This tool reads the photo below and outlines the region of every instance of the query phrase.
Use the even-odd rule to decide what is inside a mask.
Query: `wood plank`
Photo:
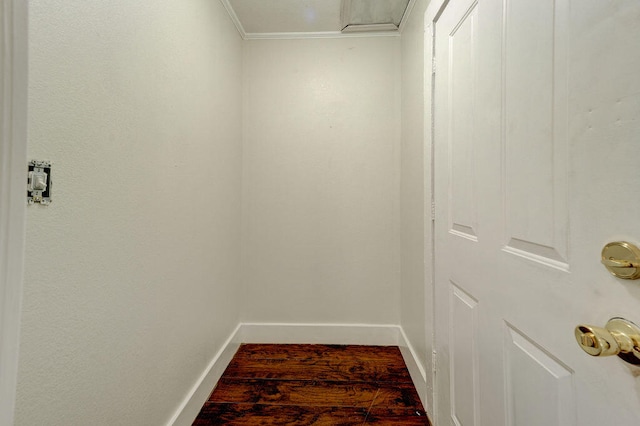
[[[330,407],[309,407],[248,404],[206,403],[192,426],[237,425],[275,425],[286,426],[315,425],[350,426],[361,425],[365,422],[366,409],[354,409]]]
[[[403,384],[405,383],[399,383],[397,384],[380,384],[379,391],[371,408],[380,409],[384,408],[395,409],[412,408],[424,412],[424,409],[413,383]]]
[[[362,360],[374,360],[382,362],[405,364],[399,347],[393,346],[340,345],[305,344],[242,344],[235,355],[236,358],[266,359],[306,359],[333,358],[338,359],[345,358],[354,358]]]
[[[248,403],[265,404],[319,406],[352,407],[368,408],[372,406],[383,408],[395,408],[418,407],[422,409],[418,394],[412,384],[407,384],[324,382],[265,380],[242,380],[222,378],[209,399],[210,402]]]
[[[303,380],[345,381],[362,382],[383,382],[412,383],[411,378],[404,364],[388,364],[365,360],[344,358],[345,359],[265,359],[261,360],[247,359],[238,359],[234,358],[222,376],[239,378],[256,379]]]
[[[408,409],[398,409],[372,408],[367,414],[365,424],[404,426],[432,426],[424,410]]]
[[[263,380],[229,379],[223,376],[218,382],[208,399],[208,402],[225,403],[260,403],[262,386]]]

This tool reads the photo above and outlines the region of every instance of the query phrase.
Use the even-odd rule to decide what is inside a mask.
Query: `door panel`
[[[507,324],[506,329],[506,382],[507,414],[508,424],[513,425],[560,426],[573,424],[573,389],[572,370],[562,363],[519,332]]]
[[[451,316],[449,333],[451,353],[451,393],[452,415],[458,425],[477,425],[479,416],[479,391],[478,368],[479,364],[477,343],[478,327],[477,306],[479,302],[455,284],[451,282],[449,299]]]
[[[451,118],[449,131],[451,148],[449,161],[451,162],[450,175],[450,228],[453,233],[473,240],[477,240],[476,221],[475,164],[474,157],[474,122],[473,118],[474,110],[475,78],[474,74],[475,38],[477,11],[475,2],[452,30],[449,37],[450,64],[449,68],[448,91],[450,97],[449,114]]]
[[[503,81],[501,90],[504,95],[504,135],[503,139],[505,164],[503,177],[506,217],[506,251],[564,269],[568,269],[567,236],[567,136],[566,43],[566,1],[542,0],[533,2],[529,0],[507,0],[504,24]]]
[[[607,242],[620,240],[640,244],[640,3],[636,0],[449,0],[434,21],[436,72],[434,80],[434,194],[436,209],[434,230],[436,319],[436,421],[438,425],[592,426],[605,424],[640,425],[640,370],[615,357],[595,358],[584,354],[574,340],[573,328],[580,323],[602,326],[615,315],[640,323],[640,283],[613,278],[600,263],[600,251]]]

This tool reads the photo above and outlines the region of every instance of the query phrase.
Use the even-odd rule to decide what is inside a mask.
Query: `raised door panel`
[[[477,207],[475,163],[475,108],[476,88],[475,79],[477,12],[475,1],[449,34],[448,94],[449,98],[449,170],[449,218],[450,232],[455,235],[477,241]]]
[[[503,67],[503,179],[505,214],[506,251],[553,267],[568,270],[568,211],[567,207],[568,175],[567,71],[566,32],[563,23],[566,16],[566,2],[550,0],[507,0],[505,4]]]
[[[450,384],[451,416],[455,426],[473,426],[478,424],[479,383],[478,335],[478,301],[451,281],[450,296],[449,346],[450,350]]]
[[[506,328],[505,350],[506,404],[508,415],[508,426],[571,426],[576,424],[574,405],[573,384],[573,371],[558,360],[518,330],[507,323]]]

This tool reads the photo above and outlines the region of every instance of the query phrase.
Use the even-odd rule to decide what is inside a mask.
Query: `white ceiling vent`
[[[352,32],[377,31],[397,31],[409,4],[409,0],[342,0],[341,20],[343,33]]]

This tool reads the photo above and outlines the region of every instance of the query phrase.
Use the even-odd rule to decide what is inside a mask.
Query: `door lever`
[[[640,328],[633,323],[622,318],[611,318],[604,328],[588,325],[578,325],[575,329],[575,337],[579,345],[587,354],[597,357],[601,357],[617,355],[630,364],[640,365]]]

